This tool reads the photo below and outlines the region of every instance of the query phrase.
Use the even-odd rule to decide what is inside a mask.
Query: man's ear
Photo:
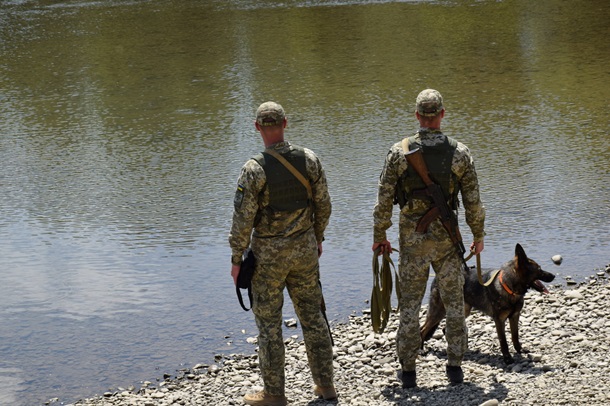
[[[288,119],[284,118],[283,123],[283,128],[286,128],[287,126],[287,120]]]
[[[255,125],[255,129],[256,127],[257,131],[261,131],[261,128],[258,122],[256,120],[254,123]]]

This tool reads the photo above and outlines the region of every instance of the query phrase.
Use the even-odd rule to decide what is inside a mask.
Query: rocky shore
[[[521,343],[530,353],[516,355],[509,340],[509,345],[516,362],[507,366],[502,359],[493,321],[475,311],[467,320],[469,331],[469,348],[463,363],[465,384],[450,387],[445,375],[446,343],[440,329],[426,345],[417,363],[418,388],[403,391],[397,375],[399,365],[395,353],[395,338],[398,322],[394,312],[384,334],[373,334],[369,315],[350,317],[348,322],[334,326],[336,386],[340,397],[338,403],[314,399],[303,341],[294,336],[286,341],[286,393],[291,405],[316,405],[335,404],[355,406],[376,405],[559,405],[610,405],[610,319],[610,265],[583,282],[551,285],[547,296],[531,291],[527,294],[520,324]],[[141,388],[123,388],[74,403],[73,406],[127,405],[150,406],[181,405],[243,405],[242,398],[245,393],[262,389],[256,355],[217,356],[214,365],[197,365],[191,369],[179,371],[177,376],[166,375],[160,383],[145,382]]]

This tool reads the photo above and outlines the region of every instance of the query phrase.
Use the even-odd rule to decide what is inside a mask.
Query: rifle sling
[[[269,154],[275,158],[287,168],[305,187],[307,189],[308,195],[311,200],[312,197],[312,189],[310,184],[308,180],[291,164],[280,154],[272,149],[268,148],[264,151]]]

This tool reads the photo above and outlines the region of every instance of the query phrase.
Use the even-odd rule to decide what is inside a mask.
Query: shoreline
[[[393,311],[384,333],[374,335],[368,311],[361,316],[352,315],[347,322],[333,325],[335,381],[339,397],[338,402],[328,402],[314,398],[303,340],[295,336],[286,339],[286,395],[291,405],[409,405],[413,404],[492,405],[581,405],[610,404],[610,392],[604,384],[610,374],[610,364],[607,357],[610,347],[610,319],[606,316],[610,297],[610,265],[579,283],[548,284],[549,295],[543,295],[531,290],[526,296],[520,322],[520,336],[522,344],[530,353],[516,354],[509,337],[509,348],[516,361],[508,366],[503,362],[492,319],[476,311],[467,319],[469,346],[463,361],[464,385],[450,386],[445,374],[446,356],[446,342],[440,328],[426,344],[417,361],[418,388],[403,390],[396,374],[400,368],[395,351],[395,339],[398,322],[397,312]],[[143,405],[148,406],[183,405],[242,405],[243,395],[261,389],[257,355],[254,350],[252,354],[233,354],[217,357],[214,364],[199,364],[173,375],[165,374],[161,382],[144,382],[141,388],[122,388],[68,404],[74,406]],[[427,308],[426,302],[422,307],[421,323]],[[53,399],[45,404],[53,405]]]

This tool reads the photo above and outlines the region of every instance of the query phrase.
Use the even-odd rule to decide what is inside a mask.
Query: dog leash
[[[480,253],[476,253],[476,264],[478,280],[481,286],[489,286],[494,280],[500,271],[499,269],[493,272],[490,277],[488,281],[484,282],[482,277],[481,262]],[[464,259],[464,263],[471,259],[475,255],[473,250],[471,250],[469,255]]]
[[[390,256],[391,252],[384,252],[382,258],[382,265],[380,269],[378,258],[381,252],[381,246],[374,251],[372,264],[374,281],[371,296],[371,322],[375,333],[382,333],[387,325],[391,309],[391,296],[393,283],[391,266],[394,270],[396,281],[396,293],[400,304],[399,277],[393,261]],[[392,252],[399,252],[395,249],[392,249]]]

